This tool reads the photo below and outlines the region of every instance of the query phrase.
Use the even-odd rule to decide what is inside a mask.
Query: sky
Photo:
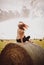
[[[18,11],[19,12],[21,17],[16,18],[18,17],[11,19],[13,18],[10,19],[4,20],[1,22],[0,20],[0,39],[16,39],[17,31],[17,26],[20,20],[21,21],[22,21],[28,25],[29,25],[28,31],[27,29],[25,32],[26,36],[30,35],[32,39],[33,38],[43,38],[44,36],[44,0],[0,0],[0,10],[1,8],[4,12],[6,10],[7,11],[11,10],[14,11]],[[29,16],[28,17],[24,17],[24,15],[22,14],[22,10],[25,6],[27,10],[28,8],[29,14]],[[26,13],[27,12],[24,13],[25,15]],[[0,18],[1,20],[1,16]]]

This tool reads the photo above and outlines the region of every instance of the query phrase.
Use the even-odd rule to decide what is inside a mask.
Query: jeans
[[[29,41],[30,37],[30,36],[25,37],[25,35],[23,39],[22,38],[23,42]],[[21,43],[21,39],[16,39],[16,41]]]

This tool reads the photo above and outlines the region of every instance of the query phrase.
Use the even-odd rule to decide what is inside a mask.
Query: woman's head
[[[21,20],[18,25],[19,28],[24,30],[28,28],[28,25],[24,24]]]

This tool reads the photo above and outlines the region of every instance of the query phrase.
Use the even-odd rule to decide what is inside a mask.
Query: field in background
[[[0,40],[0,52],[1,52],[3,48],[4,48],[6,44],[14,42],[13,43],[17,42],[14,40]],[[35,39],[31,40],[31,41],[40,46],[43,48],[44,48],[44,40],[42,39]]]
[[[31,41],[38,45],[42,47],[43,49],[44,47],[44,40],[42,39],[36,39]]]

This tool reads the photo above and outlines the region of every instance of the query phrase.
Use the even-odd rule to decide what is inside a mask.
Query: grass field
[[[14,42],[15,44],[15,40],[0,40],[0,52],[1,52],[3,48],[4,48],[7,43],[9,43]],[[31,40],[31,41],[40,46],[43,48],[44,48],[44,40],[40,40],[36,39],[38,40]]]
[[[44,40],[33,40],[31,41],[38,45],[42,47],[43,49],[44,47]]]

